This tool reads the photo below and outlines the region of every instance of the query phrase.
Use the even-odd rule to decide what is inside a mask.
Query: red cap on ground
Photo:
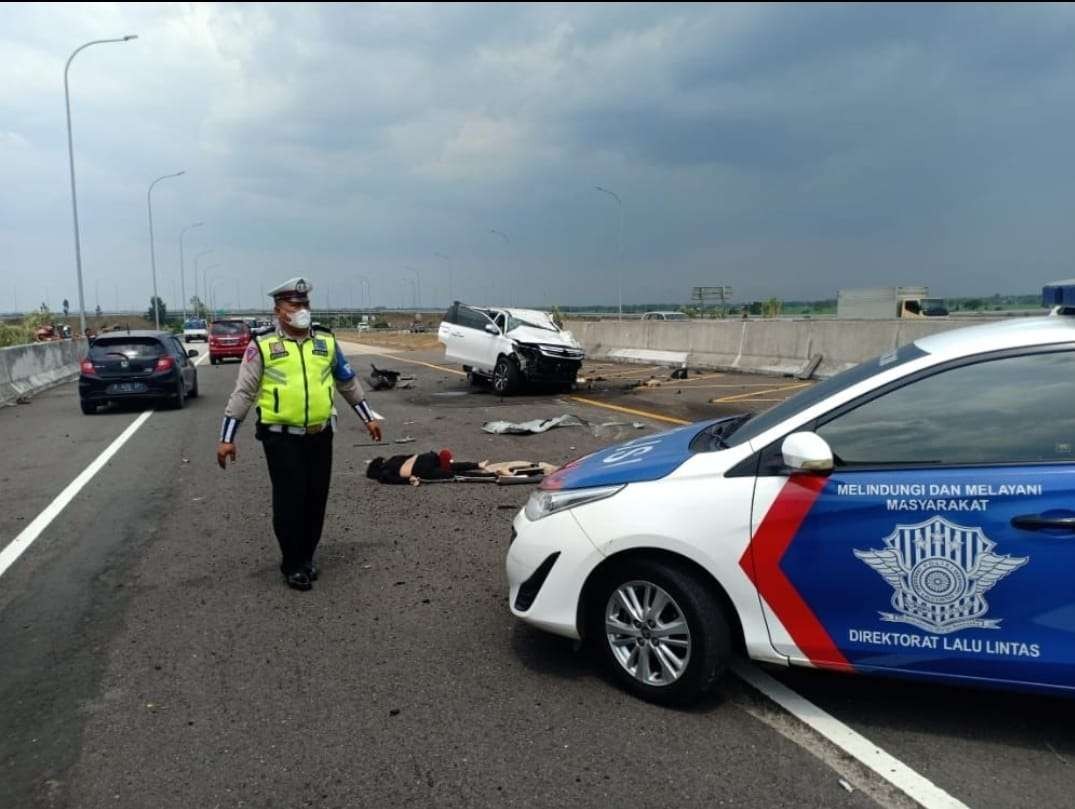
[[[452,452],[447,449],[442,449],[438,454],[440,468],[444,471],[450,471],[453,457]]]

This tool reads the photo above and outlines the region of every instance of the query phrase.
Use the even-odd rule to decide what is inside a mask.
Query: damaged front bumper
[[[565,346],[533,345],[516,343],[516,352],[520,369],[527,379],[536,382],[548,382],[569,383],[574,382],[585,355],[582,350]]]

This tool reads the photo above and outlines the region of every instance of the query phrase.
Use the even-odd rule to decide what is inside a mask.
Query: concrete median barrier
[[[0,405],[14,404],[18,398],[35,394],[55,385],[78,377],[80,360],[85,356],[87,349],[85,340],[63,340],[51,342],[9,347],[0,349]]]
[[[686,362],[689,366],[717,370],[737,370],[777,376],[797,375],[817,362],[815,376],[826,377],[929,334],[995,321],[1000,318],[983,318],[972,319],[943,318],[915,320],[763,320],[694,320],[685,322],[629,321],[618,322],[570,321],[566,324],[583,346],[589,358],[677,366]]]

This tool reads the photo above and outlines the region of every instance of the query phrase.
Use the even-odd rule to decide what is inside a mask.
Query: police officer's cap
[[[274,289],[270,290],[268,294],[275,300],[282,299],[298,303],[309,303],[309,293],[313,290],[313,285],[306,279],[302,277],[297,277],[288,280]]]

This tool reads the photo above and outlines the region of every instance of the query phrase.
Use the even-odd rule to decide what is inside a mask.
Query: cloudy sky
[[[156,176],[186,170],[153,190],[159,291],[171,305],[179,298],[179,232],[188,223],[206,222],[185,236],[188,295],[193,293],[193,256],[198,253],[221,306],[250,305],[278,281],[302,273],[315,281],[315,303],[360,304],[368,283],[375,304],[410,304],[418,281],[427,306],[455,298],[492,304],[615,303],[620,280],[625,302],[686,301],[693,285],[731,284],[738,299],[834,297],[838,287],[926,283],[939,295],[1034,292],[1042,282],[1075,275],[1075,5],[944,6],[662,5],[2,5],[0,13],[0,268],[0,311],[77,299],[64,114],[63,69],[69,53],[88,40],[138,34],[134,42],[87,47],[71,64],[70,83],[87,307],[146,306],[152,289],[145,192]],[[622,200],[622,244],[618,245],[620,205],[594,186],[612,189]]]

